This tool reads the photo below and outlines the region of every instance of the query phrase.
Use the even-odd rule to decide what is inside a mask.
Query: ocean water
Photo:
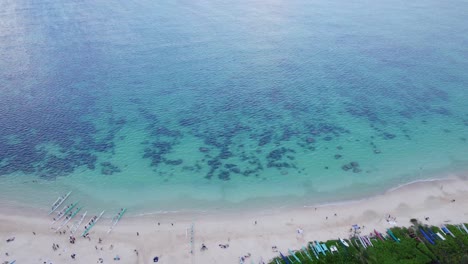
[[[467,171],[468,164],[468,1],[406,0],[369,1],[316,0],[260,1],[205,0],[197,1],[140,0],[120,1],[86,0],[3,0],[0,6],[0,205],[20,203],[46,209],[58,195],[74,190],[73,196],[93,210],[128,207],[133,214],[165,211],[214,210],[224,208],[272,208],[280,206],[317,204],[367,196],[404,183]]]

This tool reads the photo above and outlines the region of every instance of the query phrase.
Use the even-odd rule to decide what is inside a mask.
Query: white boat
[[[52,225],[61,219],[69,213],[78,203],[79,202],[75,202],[75,203],[69,205],[63,208],[57,215],[54,219],[54,221],[50,224]]]
[[[57,198],[57,200],[52,204],[51,211],[47,214],[49,215],[51,214],[60,207],[61,204],[69,197],[72,192],[71,191],[69,192],[65,195]]]
[[[83,221],[87,214],[87,210],[81,217],[79,220],[75,221],[71,227],[70,228],[70,233],[73,235],[77,230]]]
[[[79,207],[74,211],[69,213],[66,217],[62,222],[58,228],[57,228],[55,232],[57,232],[63,227],[76,216],[81,209],[83,207]]]
[[[339,238],[340,241],[344,246],[349,247],[349,245],[346,241],[341,238]]]
[[[113,229],[119,221],[123,215],[126,211],[126,208],[122,208],[120,212],[112,219],[112,224],[107,233],[109,234]]]
[[[83,233],[82,234],[83,237],[85,237],[96,223],[99,221],[103,214],[104,214],[105,210],[103,210],[100,214],[99,216],[95,216],[91,218],[87,225],[86,224],[85,229]]]

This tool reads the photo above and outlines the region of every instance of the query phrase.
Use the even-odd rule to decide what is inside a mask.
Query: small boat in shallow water
[[[69,197],[72,192],[71,191],[67,193],[67,194],[57,198],[57,200],[52,204],[51,211],[47,214],[49,215],[51,214],[60,207],[61,203],[62,205],[64,201]]]

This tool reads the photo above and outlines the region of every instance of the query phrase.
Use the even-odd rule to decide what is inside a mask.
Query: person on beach
[[[202,243],[201,251],[204,251],[208,249],[204,243]]]

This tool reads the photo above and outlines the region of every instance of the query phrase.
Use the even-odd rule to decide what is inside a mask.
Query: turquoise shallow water
[[[21,202],[45,208],[58,195],[73,189],[74,196],[95,209],[125,206],[136,212],[199,210],[219,208],[272,207],[294,204],[313,204],[366,196],[403,183],[465,171],[468,166],[468,23],[466,1],[304,1],[135,1],[7,0],[0,3],[0,195],[2,203]]]

